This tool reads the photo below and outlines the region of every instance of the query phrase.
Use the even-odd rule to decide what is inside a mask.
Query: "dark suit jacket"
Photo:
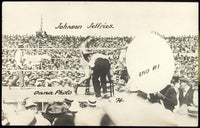
[[[166,97],[163,99],[161,98],[156,95],[152,94],[150,94],[150,102],[154,102],[152,103],[159,102],[160,100],[164,100],[163,101],[165,108],[170,110],[173,111],[173,110],[177,104],[177,94],[173,86],[171,85],[167,85],[165,88],[160,91],[160,93],[164,95]]]
[[[180,103],[180,106],[184,104],[187,104],[185,105],[189,106],[193,105],[193,98],[194,90],[191,88],[190,88],[185,95],[184,97],[183,95],[183,91],[182,90],[178,90],[180,91],[179,99]]]
[[[58,116],[56,121],[55,122],[54,126],[74,126],[75,125],[74,122],[74,117],[70,115],[64,114],[59,116]]]
[[[161,92],[165,97],[163,100],[163,101],[165,108],[170,110],[173,111],[173,110],[177,104],[177,94],[173,86],[169,85],[168,85],[166,90],[161,90]]]

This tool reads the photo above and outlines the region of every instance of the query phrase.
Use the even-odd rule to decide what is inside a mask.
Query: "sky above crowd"
[[[169,3],[165,2],[161,2],[157,3],[153,2],[148,3],[140,2],[100,2],[91,2],[93,3],[85,2],[4,2],[2,10],[2,29],[3,34],[33,34],[40,29],[41,15],[43,18],[43,28],[48,34],[57,35],[77,35],[86,36],[90,35],[99,36],[133,36],[138,33],[142,31],[156,31],[167,36],[198,35],[198,3],[192,2],[173,2]],[[82,29],[55,29],[60,23],[70,25],[82,25]],[[109,25],[112,24],[114,28],[105,29],[93,28],[87,28],[91,23],[96,24],[100,23]]]

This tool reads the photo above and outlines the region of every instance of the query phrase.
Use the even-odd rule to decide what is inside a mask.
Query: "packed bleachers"
[[[187,77],[192,81],[194,85],[198,85],[198,36],[190,35],[188,36],[184,36],[176,37],[172,36],[168,37],[164,37],[164,38],[169,44],[173,52],[174,57],[175,61],[175,74],[179,76],[182,76]]]
[[[3,85],[6,86],[9,81],[16,75],[15,62],[14,58],[18,42],[22,42],[24,46],[23,50],[25,55],[39,55],[37,56],[44,55],[48,56],[47,58],[43,57],[39,63],[25,63],[22,70],[28,70],[23,74],[25,74],[26,84],[28,86],[33,86],[37,83],[38,79],[33,79],[32,75],[45,80],[41,80],[43,86],[47,83],[48,79],[53,79],[57,78],[58,83],[63,86],[72,84],[70,81],[78,80],[85,75],[83,70],[84,66],[81,62],[80,51],[80,44],[84,41],[85,37],[79,36],[70,36],[66,35],[58,36],[50,36],[43,38],[37,37],[33,35],[4,35],[2,38],[2,76]],[[198,74],[198,36],[187,36],[182,36],[178,37],[172,36],[167,37],[165,36],[160,36],[167,41],[171,48],[174,55],[176,69],[175,71],[175,75],[186,76],[192,80],[197,82]],[[90,51],[98,53],[102,53],[108,56],[111,63],[111,66],[114,71],[114,77],[118,82],[121,72],[125,67],[120,65],[119,61],[119,57],[121,52],[120,48],[124,47],[134,39],[131,37],[92,37],[92,43],[86,46]],[[47,75],[44,73],[52,73],[51,78]],[[60,76],[58,77],[56,76],[59,71]]]
[[[26,87],[72,87],[78,83],[82,77],[86,75],[84,71],[84,63],[82,63],[80,51],[81,51],[80,44],[84,41],[85,37],[69,36],[49,36],[44,38],[36,37],[32,35],[26,35],[22,36],[18,35],[4,35],[2,41],[2,86],[6,86],[10,85],[15,86],[19,86],[19,82],[12,82],[17,76],[17,70],[15,64],[15,54],[17,50],[17,46],[19,42],[22,42],[24,46],[23,50],[25,55],[23,56],[26,60],[23,66],[24,82]],[[175,70],[174,75],[188,77],[194,87],[198,84],[198,36],[194,36],[170,37],[162,36],[170,46],[174,55],[175,65]],[[39,102],[30,104],[33,108],[38,107],[39,112],[36,114],[40,114],[48,123],[44,125],[50,125],[54,126],[59,125],[71,125],[69,126],[78,125],[73,121],[76,121],[76,117],[80,117],[79,113],[83,109],[89,109],[90,101],[75,101],[77,97],[71,100],[73,101],[63,99],[63,102],[55,102],[50,101],[46,102]],[[87,47],[89,51],[96,53],[101,53],[107,55],[111,64],[112,75],[114,82],[118,84],[118,87],[126,85],[126,82],[119,78],[126,67],[120,61],[126,58],[125,54],[121,54],[122,52],[120,48],[126,47],[134,39],[131,37],[92,37],[93,41]],[[12,120],[10,121],[7,113],[15,113],[26,112],[27,110],[19,109],[24,105],[24,102],[17,101],[17,106],[13,107],[13,111],[8,107],[11,106],[8,99],[8,106],[3,105],[4,109],[2,115],[4,125],[12,125]],[[91,118],[97,117],[96,112],[100,109],[105,109],[98,105],[93,108],[95,112],[90,110],[88,114],[96,114]],[[57,109],[56,110],[46,109],[55,105],[55,104],[63,110],[66,110],[58,114],[57,107],[53,107]],[[156,109],[150,109],[153,110],[158,110],[161,108],[157,103]],[[105,103],[98,100],[93,103]],[[57,121],[57,119],[62,119],[65,123]],[[21,121],[22,125],[27,125],[25,121]],[[72,118],[72,120],[67,120],[68,116]],[[133,102],[136,107],[138,102]],[[114,88],[120,92],[120,88]],[[145,107],[152,104],[144,104]],[[115,101],[108,100],[113,104]],[[31,58],[32,62],[27,61]],[[60,114],[65,116],[58,117]],[[162,112],[165,110],[162,106]],[[140,104],[140,108],[144,106]],[[111,109],[115,108],[116,104]],[[184,114],[181,114],[178,119]],[[128,103],[129,106],[132,103]],[[171,117],[170,113],[169,119]],[[180,108],[181,112],[182,108]],[[128,115],[130,115],[129,111]]]
[[[39,63],[24,63],[23,68],[25,76],[25,84],[28,86],[34,86],[34,82],[36,84],[38,80],[41,81],[39,78],[44,79],[42,82],[43,87],[48,79],[51,79],[51,83],[56,77],[59,85],[65,86],[63,84],[69,85],[73,84],[69,81],[75,81],[79,82],[80,78],[84,76],[84,70],[83,72],[84,65],[81,64],[80,53],[80,45],[86,37],[76,36],[49,36],[45,38],[41,38],[30,35],[26,35],[22,36],[18,35],[4,35],[2,40],[3,51],[2,58],[3,80],[3,85],[7,86],[5,85],[10,81],[11,81],[16,74],[15,61],[15,53],[17,50],[17,44],[21,41],[24,45],[24,54],[28,56],[27,58],[35,57],[39,57],[41,55],[45,55],[49,58],[42,58]],[[102,53],[109,56],[109,59],[111,63],[111,67],[114,68],[119,63],[118,61],[120,54],[120,50],[115,48],[121,48],[132,41],[132,37],[93,37],[93,42],[86,47],[91,51],[97,53]],[[45,74],[47,72],[52,73],[51,78],[49,78],[49,75]],[[57,77],[58,73],[62,76]],[[123,70],[122,68],[118,70]],[[119,75],[119,73],[117,74],[114,75]],[[52,85],[56,85],[55,83]],[[31,77],[36,76],[38,77]]]

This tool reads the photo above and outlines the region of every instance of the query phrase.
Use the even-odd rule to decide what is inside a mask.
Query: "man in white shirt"
[[[88,43],[92,43],[92,39],[89,35],[89,37],[87,37],[85,41],[81,44],[81,52],[83,60],[87,61],[90,70],[93,70],[92,76],[92,80],[96,97],[101,97],[101,87],[103,88],[103,92],[105,95],[106,91],[106,75],[111,83],[110,67],[110,63],[107,56],[99,53],[92,53],[88,52],[85,48],[87,44]],[[99,81],[99,77],[100,79],[102,81]],[[89,76],[92,74],[90,73],[88,74],[90,74]],[[90,78],[86,80],[90,80]],[[101,82],[101,86],[100,84]]]
[[[19,66],[17,67],[22,68],[22,65],[23,53],[21,48],[24,46],[20,45],[17,47],[20,48],[16,51],[15,56],[16,66]]]
[[[35,126],[49,126],[51,125],[49,121],[42,116],[41,112],[38,111],[38,106],[37,104],[33,102],[33,100],[29,98],[25,98],[24,101],[25,104],[24,105],[26,110],[24,111],[31,112],[29,113],[34,115],[34,117],[35,121],[32,121],[31,124],[28,125]]]
[[[10,84],[8,84],[10,90],[11,88],[11,86],[15,86],[17,85],[17,81],[19,81],[19,85],[21,88],[24,87],[24,77],[22,69],[23,69],[23,61],[24,63],[23,53],[22,48],[23,50],[23,44],[21,43],[18,44],[18,49],[15,54],[15,66],[17,71],[16,72],[16,76]]]
[[[23,63],[24,61],[22,47],[23,49],[23,44],[21,43],[18,44],[18,49],[15,55],[16,66],[17,72],[17,77],[19,81],[19,86],[22,87],[24,86],[24,77],[22,69],[23,71]]]
[[[97,53],[92,56],[90,61],[89,64],[90,67],[93,68],[95,67],[95,62],[98,58],[107,59],[108,61],[108,57],[102,54]]]
[[[85,81],[86,81],[86,88],[85,92],[86,96],[88,94],[90,94],[90,89],[89,91],[90,83],[90,82],[92,71],[89,65],[89,63],[92,53],[90,53],[90,52],[86,50],[87,44],[88,42],[92,40],[92,39],[89,35],[85,40],[80,46],[81,56],[81,60],[80,62],[83,68],[83,70],[85,74],[85,75],[86,76],[82,77],[81,78],[77,84],[74,88],[75,88],[75,93],[77,93],[78,85],[79,85]]]

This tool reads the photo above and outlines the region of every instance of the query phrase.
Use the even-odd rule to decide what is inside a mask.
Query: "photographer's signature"
[[[120,103],[125,101],[124,100],[123,98],[116,98],[116,103]]]

